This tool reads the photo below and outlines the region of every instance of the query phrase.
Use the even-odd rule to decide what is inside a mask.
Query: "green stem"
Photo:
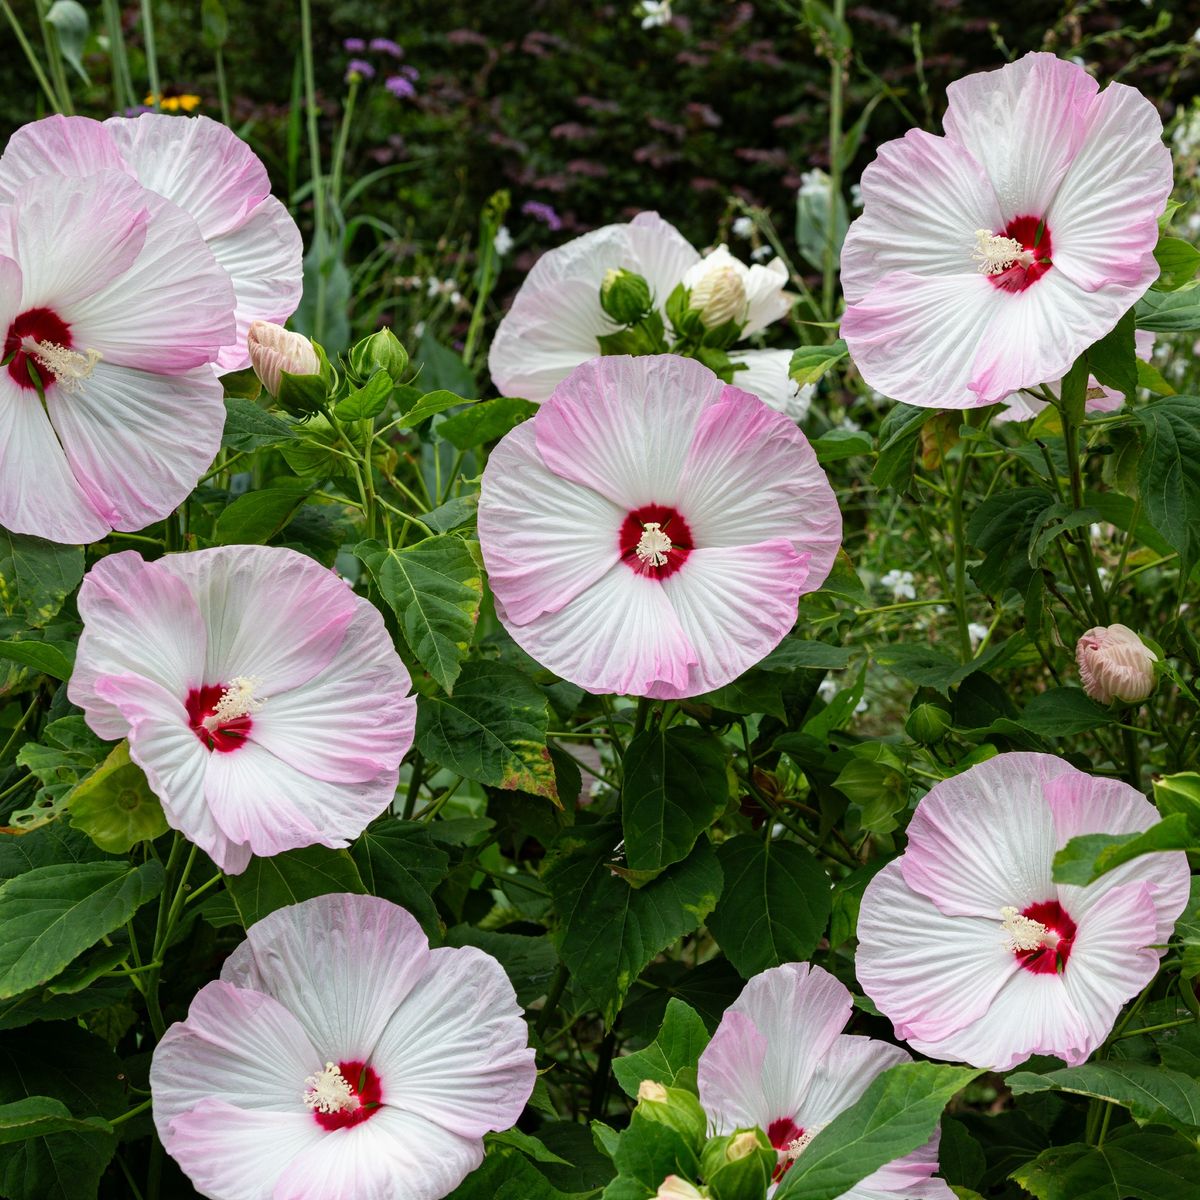
[[[110,1119],[108,1123],[112,1126],[117,1126],[137,1116],[150,1108],[152,1101],[147,1099],[128,1111]]]
[[[954,561],[954,576],[953,580],[956,618],[963,661],[968,662],[973,658],[966,609],[966,541],[963,502],[973,442],[964,442],[958,471],[955,478],[951,504],[952,534]]]
[[[22,714],[12,732],[0,750],[0,764],[4,761],[25,726],[38,707],[41,699],[36,695]]]
[[[48,65],[49,73],[60,98],[60,111],[68,115],[73,114],[73,107],[56,31],[46,18],[49,7],[42,0],[37,0],[36,9]]]
[[[59,100],[17,18],[6,0],[0,0],[0,5],[29,64],[52,109],[57,113],[62,112]]]
[[[313,187],[314,229],[314,246],[319,247],[322,256],[329,252],[328,239],[325,185],[322,169],[313,54],[311,0],[301,0],[301,18],[302,52],[307,130]],[[313,336],[318,342],[324,337],[325,263],[322,257],[317,261],[316,280],[316,292],[313,325]]]
[[[569,980],[569,971],[563,964],[559,962],[554,974],[541,1011],[535,1025],[535,1029],[539,1037],[544,1037],[552,1016],[556,1010]]]
[[[420,751],[415,751],[412,760],[412,769],[403,812],[403,820],[412,820],[423,778],[424,758]]]
[[[114,106],[118,111],[133,107],[138,103],[133,87],[124,37],[120,8],[117,0],[103,0],[103,10],[109,46],[110,68],[112,75]]]
[[[152,8],[152,0],[141,0],[141,14],[145,56],[152,106],[157,112],[161,107],[161,86],[156,51],[154,26]]]
[[[223,122],[228,127],[231,123],[229,97],[223,58],[223,50],[218,46],[214,53],[214,63],[217,83],[219,103]]]
[[[343,168],[357,93],[360,86],[360,76],[352,73],[332,161],[330,192],[334,205],[340,208]]]
[[[840,45],[834,44],[830,49],[831,78],[830,83],[829,146],[830,171],[829,204],[822,293],[822,314],[827,321],[833,319],[835,287],[838,259],[836,215],[841,197],[842,159],[843,88],[845,69]],[[838,30],[844,26],[845,0],[835,0],[833,18]]]

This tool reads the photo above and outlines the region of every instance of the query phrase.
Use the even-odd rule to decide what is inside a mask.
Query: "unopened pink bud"
[[[291,332],[276,324],[263,321],[254,321],[248,331],[248,350],[254,372],[271,396],[278,396],[282,371],[292,375],[316,375],[321,371],[320,362],[309,338],[297,333]]]
[[[1149,696],[1155,687],[1154,664],[1158,657],[1141,640],[1135,632],[1120,623],[1088,630],[1077,642],[1076,655],[1084,690],[1091,698],[1105,705],[1117,700],[1127,703],[1140,702]]]
[[[704,1194],[689,1182],[675,1175],[668,1175],[655,1193],[655,1200],[703,1200]]]

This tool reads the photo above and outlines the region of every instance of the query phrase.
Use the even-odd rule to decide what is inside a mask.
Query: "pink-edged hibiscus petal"
[[[792,541],[797,551],[808,555],[806,590],[816,590],[829,574],[841,543],[841,515],[833,491],[804,435],[784,415],[766,407],[758,398],[734,387],[725,387],[719,400],[702,411],[680,475],[673,503],[685,513],[695,544],[707,547],[729,547],[782,538]]]
[[[297,689],[275,694],[255,716],[248,738],[312,779],[338,784],[374,780],[385,772],[395,771],[414,738],[415,708],[410,698],[411,680],[375,607],[363,604],[358,609],[335,656],[322,672]]]
[[[101,123],[87,117],[56,114],[24,125],[12,133],[0,159],[0,203],[11,204],[22,187],[30,181],[51,174],[82,176],[108,171],[116,171],[133,177],[134,173],[110,134]]]
[[[195,220],[205,240],[216,237],[241,225],[270,191],[270,183],[265,167],[247,144],[225,125],[204,116],[182,116],[148,113],[132,118],[112,117],[102,125],[143,185],[185,210]]]
[[[996,310],[995,286],[983,275],[960,274],[934,277],[896,270],[878,281],[862,299],[846,308],[840,329],[857,367],[871,386],[910,405],[954,409],[984,406],[1002,398],[971,389],[977,355],[986,341]],[[1041,381],[1015,380],[1006,390]]]
[[[365,1061],[373,1056],[378,1042],[393,1014],[432,965],[428,942],[416,920],[401,907],[376,897],[332,893],[276,910],[249,927],[245,939],[226,960],[220,976],[226,985],[266,993],[296,1017],[317,1052],[319,1061]]]
[[[886,1165],[863,1180],[838,1200],[954,1200],[955,1194],[944,1180],[933,1175],[939,1168],[940,1126],[932,1138],[921,1147],[904,1157]]]
[[[20,263],[21,283],[20,311],[48,306],[71,327],[75,347],[94,347],[109,357],[113,346],[91,328],[75,328],[79,316],[136,270],[150,240],[155,214],[152,196],[133,179],[116,171],[106,171],[84,179],[66,179],[56,176],[40,176],[23,185],[0,221],[0,253]]]
[[[111,526],[97,513],[71,471],[66,456],[36,392],[16,385],[6,369],[0,369],[0,525],[15,533],[29,534],[64,543],[88,543],[98,540],[111,530]],[[0,287],[8,260],[0,259]]]
[[[801,1093],[794,1109],[794,1122],[806,1130],[818,1130],[857,1101],[879,1074],[897,1064],[911,1061],[911,1056],[903,1049],[892,1044],[863,1036],[839,1034],[814,1061],[815,1068]],[[774,1043],[788,1046],[791,1054],[797,1035],[793,1033],[792,1040]]]
[[[231,546],[167,556],[159,563],[189,585],[207,626],[206,682],[224,684],[237,677],[258,679],[264,697],[302,686],[325,669],[337,652],[360,602],[339,576],[312,560],[286,548]]]
[[[861,184],[865,211],[850,225],[841,254],[841,280],[848,304],[863,300],[880,279],[894,270],[918,275],[970,275],[976,270],[971,258],[978,229],[1000,230],[1005,224],[988,177],[976,159],[956,141],[911,129],[904,137],[884,143],[863,173]]]
[[[516,1122],[534,1086],[537,1073],[532,1049],[511,982],[494,958],[471,947],[433,949],[421,978],[399,1005],[379,1040],[372,1058],[389,1087],[387,1103],[419,1115],[463,1138],[480,1138],[486,1132],[508,1128]]]
[[[218,263],[229,275],[234,289],[236,330],[232,343],[223,349],[215,364],[222,373],[249,367],[248,336],[250,325],[257,320],[281,324],[296,311],[302,292],[302,238],[297,225],[284,205],[271,195],[262,200],[243,224],[225,233],[209,238],[209,245]]]
[[[536,445],[532,420],[516,428],[492,450],[481,482],[489,502],[479,510],[479,529],[491,585],[503,594],[505,611],[514,622],[524,624],[542,614],[557,611],[606,574],[620,558],[619,532],[627,511],[588,487],[561,477],[546,467]]]
[[[629,268],[642,275],[649,283],[653,297],[661,310],[670,294],[681,281],[688,269],[700,260],[700,255],[674,226],[660,217],[656,212],[644,212],[637,215],[626,227],[632,259],[636,265]]]
[[[1139,296],[1157,276],[1158,268],[1152,254],[1157,238],[1157,218],[1164,208],[1173,184],[1171,153],[1162,140],[1162,123],[1155,106],[1134,88],[1112,82],[1095,99],[1086,136],[1045,214],[1047,226],[1053,230],[1053,257],[1056,268],[1089,293],[1118,284]]]
[[[744,368],[736,371],[733,377],[735,387],[756,396],[769,407],[783,414],[793,421],[802,421],[808,413],[815,390],[814,384],[797,385],[790,375],[790,364],[793,352],[789,350],[735,350],[729,352],[730,359]]]
[[[668,598],[694,654],[685,683],[672,687],[665,679],[647,694],[660,698],[675,698],[709,692],[732,681],[772,651],[795,625],[799,595],[808,589],[808,554],[798,554],[791,543],[778,539],[748,546],[702,547],[691,551],[681,568],[658,584]]]
[[[497,613],[516,642],[531,656],[564,679],[575,681],[592,693],[627,693],[650,696],[678,696],[687,685],[690,667],[698,664],[698,658],[660,582],[632,572],[624,563],[618,563],[594,584],[560,609],[523,625],[509,618],[499,594],[496,598]]]
[[[947,916],[967,915],[999,920],[1001,908],[1011,905],[1021,909],[1054,896],[1051,867],[1054,854],[1061,844],[1047,803],[1045,788],[1057,776],[1073,769],[1061,759],[1051,755],[1012,753],[998,756],[935,785],[918,806],[908,828],[909,845],[899,862],[905,884],[932,901]]]
[[[275,1200],[442,1200],[484,1159],[482,1141],[462,1138],[420,1115],[385,1105],[368,1121],[353,1127],[335,1130],[318,1143],[307,1145],[279,1174],[270,1197]]]
[[[100,736],[113,741],[126,735],[130,723],[119,709],[96,694],[97,679],[107,676],[142,675],[178,698],[203,682],[206,631],[195,600],[184,584],[168,572],[146,564],[135,551],[125,551],[102,558],[87,574],[77,596],[77,608],[85,624],[68,690],[71,702],[84,709],[91,728]],[[129,637],[130,627],[138,628],[136,642]]]
[[[179,375],[152,374],[100,361],[77,391],[67,394],[59,387],[49,389],[46,402],[72,471],[89,502],[111,528],[135,532],[160,519],[184,501],[219,449],[225,417],[222,387],[209,368],[201,367]]]
[[[668,355],[640,357],[612,356],[592,360],[579,367],[532,420],[538,451],[550,472],[589,488],[627,511],[647,505],[673,502],[690,446],[690,431],[704,409],[722,400],[726,385],[700,362]]]
[[[209,754],[190,727],[184,704],[159,684],[145,678],[133,676],[101,676],[93,683],[96,696],[118,710],[129,723],[129,750],[131,759],[144,771],[151,788],[160,799],[167,822],[206,852],[218,867],[228,874],[238,874],[246,869],[252,855],[249,846],[232,840],[216,821],[208,805],[205,792]]]
[[[865,992],[894,1025],[897,1035],[915,1046],[916,1041],[948,1036],[988,1015],[996,995],[1012,975],[1025,973],[1005,943],[998,912],[994,921],[972,916],[946,916],[927,898],[906,885],[899,861],[894,860],[874,876],[864,892],[858,923],[859,948],[855,964],[856,974]]]
[[[311,775],[248,738],[235,752],[209,754],[205,777],[205,800],[218,826],[231,840],[247,845],[255,855],[266,857],[300,846],[319,844],[334,848],[344,848],[387,809],[394,797],[399,771],[388,768],[371,777],[333,784]]]
[[[162,374],[180,374],[215,360],[221,348],[233,340],[235,296],[228,276],[215,259],[191,217],[169,201],[124,176],[112,175],[73,180],[49,177],[28,186],[46,185],[68,191],[78,187],[94,197],[101,187],[135,191],[147,217],[145,240],[137,259],[102,288],[90,290],[86,296],[55,306],[71,326],[76,344],[101,350],[105,361],[115,365]]]
[[[950,84],[947,90],[949,105],[943,122],[947,136],[966,148],[986,170],[1000,204],[1004,222],[1029,214],[1045,215],[1087,136],[1098,85],[1083,69],[1050,53],[1030,53],[998,70],[975,73]]]

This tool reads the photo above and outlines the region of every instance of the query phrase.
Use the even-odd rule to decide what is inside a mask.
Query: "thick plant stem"
[[[837,229],[836,217],[841,196],[842,162],[843,85],[845,72],[842,47],[837,43],[830,47],[831,78],[830,83],[829,149],[829,204],[824,261],[822,300],[823,315],[826,320],[833,320],[835,289],[838,264]],[[844,26],[845,0],[834,0],[834,21],[838,30]]]
[[[325,265],[323,256],[328,252],[328,238],[325,184],[322,168],[313,56],[311,0],[301,0],[302,52],[306,118],[313,189],[314,227],[313,246],[319,251],[316,266],[316,294],[313,315],[313,338],[320,342],[324,334]]]

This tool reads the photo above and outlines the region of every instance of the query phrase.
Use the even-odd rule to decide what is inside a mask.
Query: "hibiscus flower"
[[[1102,91],[1083,69],[1050,54],[1033,53],[996,71],[975,74],[950,85],[944,137],[915,130],[883,146],[862,177],[863,212],[850,227],[842,252],[842,282],[848,304],[840,330],[867,384],[905,404],[944,409],[989,406],[1017,390],[1062,378],[1082,351],[1109,332],[1156,278],[1157,223],[1172,186],[1172,166],[1155,106],[1133,88],[1114,82]]]
[[[114,117],[102,123],[85,117],[52,116],[17,129],[0,160],[0,203],[11,202],[22,183],[51,173],[82,177],[99,170],[121,170],[184,210],[194,221],[216,259],[232,281],[236,300],[236,329],[216,360],[221,373],[248,367],[247,334],[253,320],[282,323],[298,306],[302,288],[302,242],[300,232],[284,205],[272,195],[267,171],[253,151],[225,125],[203,116],[181,117],[148,112],[135,118]]]
[[[251,926],[220,972],[193,1000],[186,1019],[171,1026],[155,1049],[150,1074],[154,1121],[164,1146],[202,1194],[214,1200],[260,1200],[269,1196],[307,1200],[440,1200],[483,1160],[482,1135],[514,1125],[534,1087],[536,1071],[526,1027],[509,980],[495,959],[474,947],[431,949],[417,922],[403,908],[375,897],[335,893],[279,909]]]
[[[488,359],[493,382],[500,392],[543,403],[576,366],[600,354],[598,338],[618,328],[601,307],[600,289],[608,270],[624,269],[645,277],[657,310],[661,313],[671,292],[682,282],[703,296],[719,288],[729,305],[729,317],[744,323],[742,338],[750,336],[788,313],[791,299],[783,291],[787,281],[787,270],[778,258],[765,265],[745,266],[722,246],[703,258],[674,227],[652,212],[644,212],[629,223],[604,226],[543,254],[529,273],[497,331]],[[799,389],[788,376],[791,350],[733,350],[729,356],[747,369],[735,372],[734,383],[797,420],[805,414],[813,388]]]
[[[866,1037],[841,1033],[852,1012],[851,992],[823,968],[795,962],[761,972],[747,983],[738,999],[728,1008],[698,1063],[700,1101],[718,1135],[758,1126],[780,1154],[775,1179],[780,1180],[820,1130],[860,1098],[874,1078],[895,1064],[912,1061],[900,1047]],[[938,1166],[939,1131],[924,1147],[874,1172],[839,1198],[846,1200],[953,1200],[947,1183],[931,1176]]]
[[[1091,833],[1117,834],[1142,830],[1156,822],[1157,812],[1139,792],[1120,781],[1091,777],[1052,755],[1008,752],[937,784],[920,802],[909,825],[907,850],[873,878],[861,900],[856,971],[864,990],[913,1048],[931,1057],[1007,1071],[1033,1054],[1050,1054],[1078,1066],[1109,1034],[1120,1008],[1153,978],[1175,923],[1188,899],[1190,878],[1184,853],[1159,853],[1137,858],[1084,887],[1053,883],[1053,856],[1071,837]]]
[[[121,171],[104,170],[77,179],[43,173],[16,186],[0,209],[0,335],[4,340],[0,377],[0,526],[64,543],[92,542],[115,529],[132,532],[164,518],[186,498],[218,450],[225,414],[221,387],[210,365],[234,336],[232,285],[189,216]]]
[[[807,441],[791,421],[691,359],[664,356],[602,356],[577,367],[530,420],[514,428],[491,453],[482,481],[478,533],[499,617],[516,641],[541,664],[590,691],[626,693],[665,698],[697,695],[728,683],[767,654],[795,624],[798,596],[817,589],[828,575],[840,544],[841,518],[832,490]]]
[[[87,573],[77,599],[84,627],[68,692],[100,738],[129,738],[130,756],[145,772],[170,824],[196,843],[228,874],[244,871],[252,854],[263,856],[314,844],[343,848],[391,803],[401,759],[413,741],[415,710],[408,676],[377,611],[334,574],[298,552],[283,548],[232,546],[173,555],[148,563],[131,551],[105,557]]]

